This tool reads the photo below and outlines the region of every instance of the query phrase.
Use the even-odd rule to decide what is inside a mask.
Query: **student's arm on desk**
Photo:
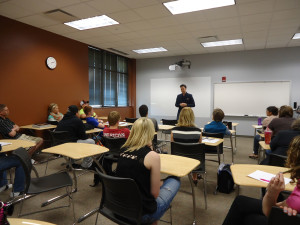
[[[159,196],[160,188],[160,166],[161,168],[160,161],[160,157],[156,152],[152,151],[145,156],[144,163],[145,167],[150,170],[150,173],[151,193],[154,197],[155,199]]]
[[[20,128],[18,127],[20,126],[14,125],[12,129],[8,134],[10,137],[15,137],[17,133],[17,130],[18,132]]]
[[[270,213],[272,206],[276,206],[276,202],[280,192],[284,190],[285,188],[284,178],[282,173],[280,173],[271,179],[267,187],[267,191],[263,199],[262,207],[263,209],[263,213],[268,217]]]

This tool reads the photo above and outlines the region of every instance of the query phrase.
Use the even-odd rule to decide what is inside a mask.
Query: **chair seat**
[[[70,176],[67,172],[62,172],[60,173],[54,174],[47,176],[46,176],[39,178],[32,178],[31,181],[28,192],[26,193],[31,194],[37,194],[49,191],[58,189],[63,187],[72,186],[73,184],[72,180]]]
[[[104,155],[104,159],[112,160],[113,161],[117,162],[119,157],[119,154],[108,154],[110,153]]]

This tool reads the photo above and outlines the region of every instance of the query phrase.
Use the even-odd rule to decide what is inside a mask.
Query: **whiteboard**
[[[195,106],[196,107],[192,108],[196,117],[210,117],[211,99],[211,77],[189,77],[187,78],[171,78],[151,79],[150,110],[149,109],[150,115],[148,116],[158,116],[162,117],[164,116],[168,116],[176,118],[178,109],[175,105],[177,95],[181,94],[180,87],[181,84],[186,84],[188,93],[192,94],[195,102]]]
[[[225,115],[242,116],[246,115],[251,116],[266,116],[266,108],[270,106],[274,106],[279,107],[283,105],[290,105],[290,81],[271,81],[269,82],[264,82],[232,83],[218,83],[214,84],[214,108],[220,108],[224,111]]]

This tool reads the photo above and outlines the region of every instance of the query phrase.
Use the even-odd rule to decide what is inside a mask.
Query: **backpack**
[[[217,190],[222,193],[226,193],[228,194],[234,190],[234,183],[230,167],[230,164],[226,164],[222,163],[219,167],[218,169],[217,178]]]

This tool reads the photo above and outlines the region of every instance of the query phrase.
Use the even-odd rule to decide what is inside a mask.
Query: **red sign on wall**
[[[226,82],[226,76],[223,76],[222,78],[222,82]]]

